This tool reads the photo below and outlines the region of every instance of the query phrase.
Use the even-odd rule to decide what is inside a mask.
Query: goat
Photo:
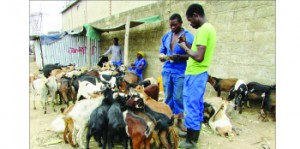
[[[139,149],[141,148],[150,149],[150,142],[152,133],[151,132],[153,128],[153,125],[152,127],[150,126],[155,124],[148,122],[148,124],[140,117],[136,115],[131,111],[129,110],[127,110],[123,112],[123,114],[124,120],[126,124],[126,129],[127,135],[131,137],[133,149]]]
[[[236,96],[235,103],[234,109],[236,110],[238,106],[239,109],[239,113],[241,114],[242,113],[243,103],[247,101],[247,100],[246,96],[248,92],[248,90],[247,86],[243,80],[238,80],[235,85],[229,92],[228,99],[231,100],[235,98]]]
[[[144,88],[144,92],[153,99],[157,101],[158,101],[159,93],[159,88],[157,84],[152,84]]]
[[[170,107],[166,104],[162,102],[159,102],[153,99],[149,96],[146,93],[146,89],[142,86],[137,86],[134,90],[141,94],[146,105],[147,105],[152,109],[157,112],[159,112],[168,116],[168,118],[172,119],[173,117],[173,113]],[[174,143],[173,147],[176,148],[177,148],[178,144],[178,137],[174,130],[175,129],[173,126],[167,131],[163,131],[164,134],[161,134],[161,138],[165,138],[167,137],[163,135],[168,135],[171,133]],[[146,88],[150,88],[154,87],[157,88],[159,87],[155,85],[151,85]],[[166,147],[167,145],[167,143],[164,139],[163,142]],[[150,92],[149,94],[151,94]]]
[[[142,96],[145,103],[146,104],[154,110],[154,111],[162,113],[168,116],[168,118],[171,118],[173,115],[173,113],[170,107],[166,104],[162,102],[157,102],[159,101],[155,100],[148,95],[145,90],[146,90],[143,86],[139,86],[139,85],[135,88],[135,92],[136,91],[142,95],[140,96]]]
[[[204,103],[204,123],[208,123],[210,118],[215,114],[215,107],[209,103],[205,102]]]
[[[62,116],[64,123],[64,128],[63,135],[64,141],[67,145],[69,143],[72,147],[76,147],[76,146],[73,141],[72,133],[74,129],[74,125],[73,120],[72,118],[67,116],[67,115],[74,107],[74,105],[70,105],[69,107],[65,108],[63,107],[60,109],[62,114],[63,114],[63,118]]]
[[[67,68],[63,68],[61,69],[55,69],[51,71],[50,76],[54,76],[55,77],[59,80],[60,78],[66,74],[67,70]]]
[[[228,101],[223,99],[222,103],[220,107],[217,111],[209,120],[209,125],[213,131],[221,136],[231,136],[233,132],[232,125],[229,118],[227,116],[225,112],[228,106]]]
[[[34,96],[33,99],[34,110],[36,110],[35,99],[37,95],[40,95],[41,97],[41,104],[44,110],[44,114],[46,114],[47,109],[46,108],[47,101],[48,89],[46,85],[46,84],[48,80],[45,78],[39,78],[41,79],[37,79],[33,81]]]
[[[102,147],[104,149],[106,145],[107,141],[108,122],[108,118],[107,114],[110,107],[113,101],[112,92],[113,91],[109,88],[107,88],[104,92],[105,99],[104,97],[102,104],[98,107],[91,113],[90,118],[88,125],[88,129],[86,137],[86,149],[89,148],[89,143],[92,136],[94,136],[94,138],[100,147],[101,143],[101,139],[102,137],[104,141]]]
[[[125,120],[124,122],[122,111],[123,113],[126,109],[126,102],[129,96],[123,93],[114,93],[113,95],[114,101],[110,107],[107,113],[108,117],[108,130],[107,138],[108,148],[111,149],[113,145],[113,139],[117,137],[116,136],[121,140],[123,141],[123,147],[126,149],[127,149],[128,146],[127,145],[128,137],[125,130],[125,125],[126,127]]]
[[[167,137],[172,130],[174,128],[170,128],[169,130],[169,127],[173,125],[174,121],[174,116],[172,116],[170,120],[168,117],[168,116],[162,113],[157,112],[153,111],[146,103],[145,105],[143,100],[139,95],[135,98],[130,98],[127,103],[128,103],[129,106],[134,107],[139,110],[144,111],[154,117],[157,123],[156,128],[157,130],[158,128],[159,132],[160,139],[162,143],[166,148],[170,148],[170,142],[169,137],[168,137]],[[176,136],[173,136],[174,141],[175,139],[175,145],[177,149],[177,140]],[[166,139],[168,138],[168,142]]]
[[[155,118],[154,118],[149,114],[143,111],[139,110],[139,108],[142,108],[144,103],[140,101],[139,100],[139,96],[133,95],[126,103],[126,104],[130,110],[132,110],[135,114],[139,116],[145,120],[148,125],[148,123],[152,123],[156,126],[157,126],[157,122],[156,122]],[[159,135],[159,130],[157,129],[151,128],[152,130],[152,136],[151,136],[157,148],[159,148],[161,146],[161,142],[158,135]],[[154,127],[153,124],[152,127]],[[137,103],[138,102],[140,103]]]
[[[74,143],[72,134],[74,130],[74,122],[72,118],[67,116],[68,117],[65,117],[63,118],[65,123],[65,127],[63,136],[64,140],[64,141],[67,145],[69,143],[72,147],[76,147],[78,145]]]
[[[46,65],[45,65],[41,71],[43,72],[45,77],[48,78],[49,77],[52,70],[57,69],[61,69],[61,66],[60,66],[53,64],[48,64]]]
[[[80,96],[82,96],[86,98],[90,98],[91,93],[95,93],[103,91],[105,87],[103,83],[100,82],[99,84],[97,81],[96,85],[94,85],[91,83],[87,81],[80,81],[79,79],[78,83],[79,81],[79,88],[77,94],[77,101],[75,102],[79,101]]]
[[[54,102],[56,98],[58,95],[58,85],[57,81],[58,82],[56,78],[52,76],[51,76],[49,77],[48,78],[46,84],[47,87],[50,94],[52,98],[52,103],[53,111],[56,112],[55,108],[54,107]]]
[[[63,99],[67,106],[69,106],[69,101],[72,100],[74,105],[75,103],[75,102],[77,94],[74,88],[71,83],[71,78],[66,77],[62,77],[59,82],[60,86],[59,84],[59,93],[62,99]]]
[[[131,72],[127,72],[124,77],[124,80],[129,83],[132,84],[138,84],[139,77],[138,79],[138,77],[135,73]]]
[[[99,67],[103,67],[103,63],[108,62],[108,57],[106,56],[102,56],[97,64]]]
[[[72,79],[72,85],[74,88],[76,92],[78,92],[79,86],[78,80],[83,81],[87,81],[93,84],[94,85],[96,85],[97,77],[84,74],[82,74],[78,76],[73,76]]]
[[[72,141],[76,144],[79,140],[79,146],[83,148],[84,147],[82,137],[84,131],[87,125],[91,114],[94,109],[101,105],[102,101],[104,98],[104,96],[100,94],[101,95],[98,95],[94,93],[94,96],[97,96],[93,99],[94,98],[79,101],[75,104],[74,108],[66,115],[72,118],[74,123],[74,129],[72,133],[72,137],[75,138],[75,135],[77,135],[75,139]],[[78,134],[77,132],[78,130]]]
[[[138,85],[134,83],[130,83],[125,80],[124,77],[118,77],[117,79],[117,83],[116,83],[118,88],[120,92],[127,94],[129,94],[131,90],[137,86]]]
[[[234,78],[228,79],[224,79],[213,77],[209,75],[208,80],[208,81],[214,88],[217,92],[217,96],[220,97],[221,93],[221,91],[224,91],[229,92],[232,87],[234,86],[238,79]]]
[[[157,80],[152,77],[148,78],[147,78],[142,81],[139,82],[139,85],[146,87],[145,88],[150,85],[153,84],[159,85],[158,84]]]
[[[62,133],[65,131],[65,127],[66,127],[64,119],[66,117],[67,113],[69,113],[72,109],[74,105],[72,105],[68,107],[67,108],[63,107],[60,109],[61,113],[51,124],[49,129],[48,127],[47,130],[50,130],[55,132]]]
[[[249,103],[251,98],[251,100],[262,98],[262,102],[261,107],[259,119],[262,118],[262,121],[268,121],[267,114],[264,112],[270,112],[271,106],[273,109],[276,105],[276,85],[265,85],[255,82],[251,82],[247,84],[247,85],[249,92],[247,95],[248,103],[247,101],[248,107],[250,107]],[[271,92],[273,96],[271,96],[270,98]],[[256,98],[253,98],[254,97]]]
[[[66,77],[71,78],[75,75],[76,76],[78,76],[82,74],[83,73],[85,73],[83,71],[75,70],[68,72],[65,74]]]

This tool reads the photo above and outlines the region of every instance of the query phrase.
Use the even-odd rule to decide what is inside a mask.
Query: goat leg
[[[221,96],[221,92],[220,88],[217,92],[217,96],[220,97]]]
[[[242,105],[243,107],[242,100],[240,98],[238,101],[239,110],[239,114],[242,114],[242,107],[243,109]]]
[[[80,128],[78,133],[77,134],[77,138],[79,142],[79,146],[80,148],[84,148],[83,138],[82,138],[84,130],[85,130],[85,126],[84,126]]]
[[[250,108],[251,108],[250,103],[249,99],[248,101],[247,99],[247,107]]]
[[[47,95],[42,97],[44,98],[41,100],[41,103],[43,99],[44,101],[44,103],[42,103],[44,107],[44,114],[48,113],[47,112],[47,107],[46,109],[47,104],[47,100],[48,96]]]
[[[34,111],[35,109],[36,111],[35,99],[36,93],[34,93],[33,100]]]
[[[173,147],[173,149],[177,149],[178,147],[178,137],[176,131],[175,133],[175,129],[173,126],[171,129],[171,132],[169,132],[173,134],[171,134],[173,141],[173,143],[171,143]]]
[[[89,126],[87,131],[86,138],[86,147],[84,148],[89,149],[89,145],[92,134],[91,129]]]
[[[167,137],[167,131],[165,130],[163,131],[161,131],[159,135],[160,137],[160,139],[163,145],[168,149],[170,149],[170,145],[168,144]]]
[[[52,107],[54,112],[56,112],[56,110],[54,106],[55,102],[53,101],[55,101],[55,97],[56,93],[54,93],[56,92],[52,93]]]
[[[74,144],[78,144],[77,141],[76,134],[77,136],[77,129],[75,127],[72,132],[72,140]]]

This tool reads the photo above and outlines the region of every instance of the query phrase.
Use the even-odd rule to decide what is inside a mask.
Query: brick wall
[[[199,1],[160,1],[160,2],[124,12],[114,16],[97,21],[92,24],[99,28],[110,27],[122,24],[126,21],[126,17],[130,16],[131,20],[135,20],[155,15],[159,15],[165,20],[158,23],[150,23],[141,25],[130,29],[129,42],[129,63],[134,62],[138,50],[144,51],[148,65],[144,74],[145,77],[153,77],[157,78],[161,73],[162,63],[158,60],[159,50],[161,42],[161,38],[165,33],[169,31],[168,19],[171,14],[176,12],[182,15],[183,21],[183,27],[195,34],[196,30],[190,27],[185,16],[185,12],[188,6],[195,2],[202,4],[209,22],[213,24],[217,31],[217,42],[213,59],[209,71],[211,75],[222,78],[230,78],[235,77],[249,81],[256,81],[267,84],[271,84],[275,83],[275,1]],[[116,36],[120,38],[120,44],[124,47],[124,37],[125,31],[116,31],[118,32],[103,33],[101,37],[101,54],[105,52],[112,43],[112,38]]]

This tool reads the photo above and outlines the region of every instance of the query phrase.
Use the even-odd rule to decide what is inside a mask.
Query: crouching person
[[[186,15],[187,19],[190,23],[193,28],[198,29],[194,39],[191,49],[186,46],[186,43],[179,40],[179,46],[186,51],[189,56],[185,73],[184,87],[183,92],[183,100],[184,108],[186,113],[184,121],[184,124],[187,128],[187,133],[179,135],[182,137],[186,135],[186,140],[179,143],[179,148],[197,148],[197,143],[201,128],[201,124],[203,121],[204,113],[203,115],[204,107],[204,95],[206,88],[206,84],[208,77],[208,67],[210,64],[213,54],[216,41],[216,33],[215,29],[211,24],[207,22],[204,11],[201,5],[197,4],[192,4],[187,8]]]
[[[144,77],[143,79],[143,70],[145,69],[146,65],[146,60],[142,57],[144,57],[144,53],[142,51],[138,51],[137,53],[137,57],[136,61],[132,64],[131,65],[128,69],[128,71],[130,71],[136,74],[139,78],[139,82],[143,81]]]

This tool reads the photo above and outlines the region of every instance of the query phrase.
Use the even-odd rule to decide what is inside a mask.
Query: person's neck
[[[207,17],[204,17],[203,20],[200,20],[200,27],[207,22],[209,21],[205,18]]]
[[[183,28],[181,28],[177,31],[174,31],[173,34],[176,35],[180,34],[183,30]]]

